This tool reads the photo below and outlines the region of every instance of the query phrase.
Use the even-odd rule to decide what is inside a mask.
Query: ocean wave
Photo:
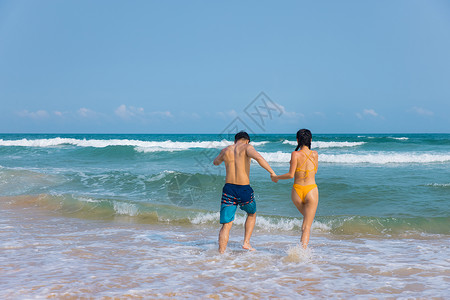
[[[450,162],[450,155],[448,154],[408,153],[395,153],[381,152],[383,153],[353,154],[319,154],[319,162],[328,163],[357,164],[365,163],[374,164],[403,163],[437,163]],[[275,152],[259,152],[268,162],[273,162],[288,163],[291,157],[291,153],[282,152],[282,151]]]
[[[313,141],[311,145],[312,148],[332,148],[349,147],[353,147],[360,146],[364,144],[366,144],[366,142],[350,142],[346,141],[342,142],[333,142],[317,141]],[[295,141],[284,140],[282,144],[287,144],[295,146],[297,146],[297,142]]]
[[[432,218],[416,217],[411,218],[379,217],[353,216],[337,216],[333,217],[325,217],[322,221],[330,227],[330,233],[340,235],[374,235],[397,236],[404,236],[420,234],[450,234],[449,230],[450,218],[446,217],[436,217]]]
[[[432,184],[427,184],[427,186],[438,187],[446,187],[446,188],[450,187],[450,183],[430,183]]]
[[[0,195],[9,195],[22,194],[34,192],[38,192],[49,187],[58,185],[65,181],[63,177],[56,175],[47,174],[41,173],[35,171],[18,168],[11,169],[9,168],[0,168]]]
[[[166,170],[154,175],[153,175],[149,178],[145,180],[149,182],[159,181],[173,174],[175,174],[178,172],[174,171]]]
[[[267,162],[281,162],[285,163],[290,161],[291,155],[291,153],[281,152],[283,151],[279,151],[275,152],[259,152]]]
[[[184,142],[167,140],[165,141],[147,141],[123,139],[111,139],[107,140],[97,139],[85,139],[63,138],[56,137],[58,138],[44,139],[36,139],[6,140],[0,139],[0,146],[40,147],[54,147],[66,145],[71,145],[79,147],[87,147],[102,148],[112,146],[130,146],[135,147],[136,151],[140,152],[177,151],[199,148],[222,148],[232,144],[232,142],[227,140],[215,141],[202,141]],[[263,141],[259,142],[252,142],[252,145],[259,146],[268,143],[267,141]]]
[[[329,163],[357,164],[363,163],[376,164],[380,164],[397,163],[401,164],[408,163],[437,163],[450,162],[450,155],[446,154],[410,153],[376,153],[374,154],[341,154],[337,155],[325,154],[319,155],[319,161]]]
[[[388,139],[392,139],[402,141],[408,140],[411,138],[407,137],[402,137],[384,136],[356,136],[359,138],[376,139],[381,140]]]
[[[165,204],[157,204],[146,202],[141,202],[119,199],[101,199],[79,195],[72,195],[62,194],[56,195],[42,194],[37,196],[28,195],[0,197],[0,204],[18,208],[31,207],[36,207],[53,213],[58,212],[65,216],[83,218],[106,220],[126,220],[130,222],[154,224],[160,223],[187,226],[197,225],[208,226],[218,226],[219,212],[214,212]],[[435,217],[431,218],[417,217],[378,217],[356,216],[317,216],[312,225],[313,232],[326,234],[359,236],[368,235],[399,236],[406,236],[410,234],[449,234],[450,217]],[[259,214],[257,218],[255,228],[267,232],[292,231],[301,232],[302,218]],[[234,225],[244,226],[246,219],[246,214],[239,212],[235,216]]]
[[[257,217],[256,225],[255,223],[256,228],[263,229],[268,231],[279,230],[288,231],[301,228],[301,222],[298,218],[269,217],[261,215]],[[216,223],[220,216],[219,212],[214,213],[199,213],[194,217],[190,219],[191,223],[196,225],[203,224],[209,224]],[[238,225],[244,225],[246,220],[246,215],[241,213],[237,213],[233,222],[233,224]]]
[[[409,138],[407,137],[388,137],[396,140],[409,140]]]
[[[132,203],[119,202],[115,201],[113,203],[114,210],[117,214],[122,215],[133,216],[131,217],[136,216],[139,214],[139,210],[138,206]]]

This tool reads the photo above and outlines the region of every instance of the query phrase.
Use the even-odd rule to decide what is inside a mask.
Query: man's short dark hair
[[[244,131],[242,131],[238,132],[235,136],[235,142],[236,142],[241,139],[245,139],[249,141],[250,143],[250,138],[248,134]]]

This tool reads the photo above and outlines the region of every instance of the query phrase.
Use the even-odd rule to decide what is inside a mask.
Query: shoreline
[[[45,213],[34,207],[25,207],[18,209],[7,209],[3,207],[1,213],[0,233],[2,240],[0,262],[2,289],[0,296],[7,298],[26,297],[123,297],[132,298],[147,297],[166,298],[242,296],[244,286],[254,297],[291,297],[298,295],[313,297],[345,297],[361,296],[384,297],[448,297],[444,278],[450,274],[445,264],[436,269],[436,249],[444,250],[450,248],[450,237],[425,241],[412,239],[374,240],[364,238],[338,239],[316,235],[312,236],[309,249],[305,251],[296,245],[296,235],[274,235],[255,231],[251,244],[258,250],[253,253],[240,249],[243,229],[238,226],[233,227],[229,247],[225,255],[217,254],[217,236],[219,228],[189,228],[169,225],[124,223],[70,218]],[[253,285],[249,287],[243,278],[253,277]],[[344,284],[354,281],[350,289],[345,290]],[[407,257],[404,252],[414,254],[419,249],[419,255]],[[264,287],[271,282],[271,289]],[[223,278],[229,278],[225,284]],[[386,280],[392,282],[386,286]]]

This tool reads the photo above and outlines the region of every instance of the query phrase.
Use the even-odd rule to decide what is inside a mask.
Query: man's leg
[[[254,214],[247,214],[247,218],[245,224],[244,242],[242,247],[245,249],[253,251],[255,249],[251,247],[250,243],[250,239],[255,225],[256,217],[256,213],[252,213]]]
[[[224,223],[219,233],[219,253],[223,254],[225,252],[229,238],[229,234],[232,226],[233,221],[228,223]]]

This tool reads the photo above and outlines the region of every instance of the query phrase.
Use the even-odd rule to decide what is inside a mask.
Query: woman
[[[292,200],[294,204],[303,216],[302,232],[301,241],[303,248],[307,247],[309,240],[311,226],[317,209],[319,196],[317,186],[315,182],[315,174],[317,173],[318,161],[318,152],[310,150],[312,137],[310,130],[306,129],[302,129],[297,132],[297,141],[298,145],[291,155],[290,168],[288,173],[277,176],[271,176],[272,181],[276,182],[281,179],[290,179],[295,177],[291,194]]]

